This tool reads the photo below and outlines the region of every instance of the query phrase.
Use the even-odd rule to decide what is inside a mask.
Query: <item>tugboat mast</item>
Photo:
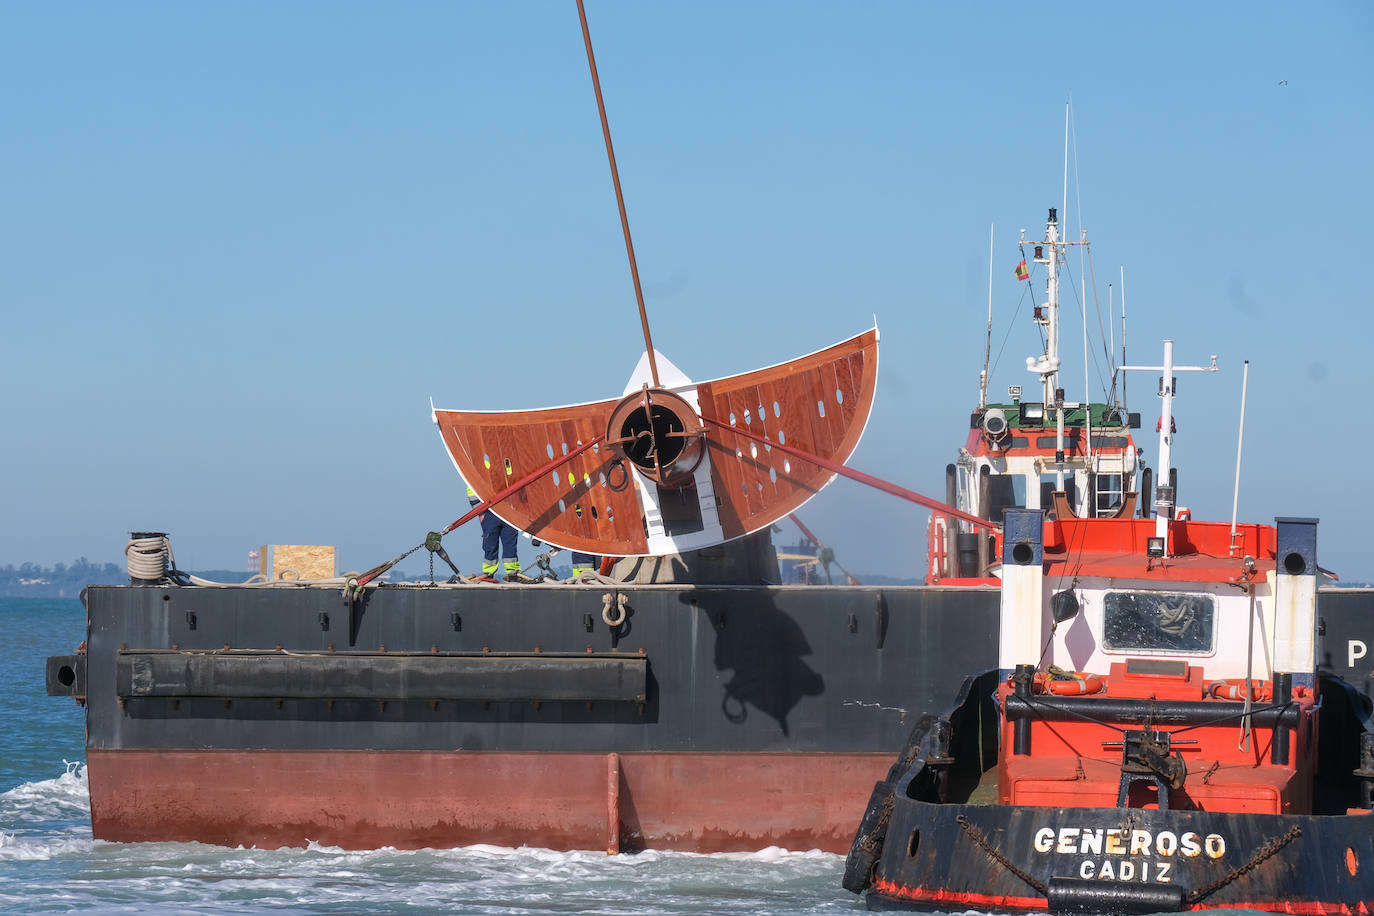
[[[1040,375],[1042,384],[1042,401],[1047,407],[1054,405],[1056,412],[1056,454],[1055,458],[1056,490],[1064,490],[1064,415],[1063,390],[1059,384],[1059,283],[1058,268],[1062,246],[1056,208],[1049,208],[1044,244],[1035,246],[1033,261],[1047,266],[1046,299],[1044,306],[1036,309],[1035,321],[1046,329],[1045,353],[1039,358],[1027,357],[1027,369]]]
[[[1169,480],[1172,459],[1171,453],[1174,431],[1172,406],[1176,388],[1176,372],[1217,372],[1216,354],[1211,355],[1210,366],[1175,366],[1173,359],[1173,340],[1165,339],[1163,354],[1163,366],[1122,366],[1121,371],[1149,371],[1162,373],[1159,380],[1159,395],[1161,399],[1161,416],[1159,422],[1159,474],[1162,482],[1156,486],[1154,502],[1156,509],[1156,537],[1162,539],[1165,557],[1173,556],[1172,545],[1169,540],[1168,522],[1173,519],[1176,507],[1176,494]]]

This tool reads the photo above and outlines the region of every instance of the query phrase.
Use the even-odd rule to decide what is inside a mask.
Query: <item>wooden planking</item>
[[[697,386],[703,418],[729,425],[732,413],[735,424],[801,451],[843,463],[856,446],[871,409],[876,386],[877,334],[875,329],[812,355],[772,367]],[[712,468],[716,492],[721,499],[720,516],[726,537],[735,537],[762,528],[796,509],[830,480],[832,473],[812,462],[794,458],[713,425],[710,431]]]
[[[597,554],[634,555],[645,553],[647,545],[639,506],[632,485],[615,492],[601,480],[610,470],[611,452],[600,444],[565,463],[544,474],[495,507],[496,515],[532,536],[564,548]],[[550,462],[549,449],[557,457],[604,432],[615,400],[567,407],[515,412],[475,412],[435,411],[441,434],[461,474],[483,500]],[[483,456],[491,458],[488,468]]]
[[[808,356],[748,373],[697,385],[701,417],[729,426],[731,413],[736,424],[807,453],[843,463],[858,443],[872,406],[876,385],[878,335],[876,328]],[[597,554],[642,555],[648,552],[643,513],[635,493],[638,477],[626,464],[625,486],[616,493],[603,478],[612,472],[611,451],[601,445],[558,467],[557,479],[549,472],[495,507],[496,513],[514,526],[561,547]],[[435,412],[444,441],[461,473],[481,497],[487,498],[549,462],[550,445],[555,455],[604,433],[616,400],[520,412]],[[707,446],[724,539],[731,539],[763,528],[800,506],[832,478],[831,471],[708,423]]]

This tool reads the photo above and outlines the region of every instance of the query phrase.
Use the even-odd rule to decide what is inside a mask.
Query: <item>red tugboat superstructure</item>
[[[920,722],[887,779],[877,784],[847,861],[845,887],[866,894],[870,907],[1051,912],[1137,913],[1228,908],[1311,914],[1367,914],[1374,905],[1374,737],[1368,729],[1368,702],[1338,679],[1318,676],[1317,520],[1281,517],[1271,525],[1195,521],[1174,510],[1172,484],[1156,489],[1156,519],[1133,518],[1128,492],[1114,515],[1081,515],[1061,485],[1044,506],[1006,507],[996,569],[1001,587],[998,668],[968,677],[950,709]],[[1160,467],[1169,467],[1176,372],[1216,368],[1173,366],[1172,341],[1165,341],[1163,366],[1138,368],[1161,372]]]
[[[1045,300],[1034,308],[1033,319],[1044,338],[1044,352],[1026,360],[1027,369],[1037,377],[1026,398],[1020,385],[1009,386],[1010,402],[988,403],[988,366],[981,373],[979,405],[970,418],[970,431],[956,461],[946,466],[945,502],[961,510],[1000,525],[1007,508],[1041,509],[1051,516],[1066,510],[1079,517],[1128,517],[1138,511],[1148,518],[1149,502],[1137,500],[1137,493],[1150,491],[1150,472],[1142,466],[1130,430],[1140,426],[1139,414],[1128,413],[1113,391],[1107,402],[1067,402],[1061,381],[1059,277],[1069,248],[1089,246],[1086,238],[1076,243],[1063,240],[1057,209],[1050,209],[1043,241],[1033,246],[1033,262],[1047,269]],[[1000,555],[1001,532],[976,528],[936,511],[929,520],[926,584],[997,584],[990,569]],[[1063,493],[1064,505],[1056,505],[1051,494]]]

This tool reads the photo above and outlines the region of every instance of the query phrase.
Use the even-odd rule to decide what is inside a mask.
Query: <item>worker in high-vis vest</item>
[[[491,509],[480,514],[481,536],[483,553],[482,578],[494,581],[500,559],[504,555],[504,577],[507,582],[528,581],[521,574],[521,565],[517,557],[518,530],[498,517]],[[481,501],[469,485],[467,492],[471,506],[477,506]]]

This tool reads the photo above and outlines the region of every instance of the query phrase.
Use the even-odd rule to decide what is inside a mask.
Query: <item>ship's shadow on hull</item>
[[[801,626],[770,599],[757,600],[734,610],[717,602],[702,604],[702,594],[689,590],[679,598],[716,632],[712,661],[718,671],[732,673],[722,687],[721,713],[730,723],[741,724],[748,718],[751,706],[775,721],[783,737],[791,736],[787,716],[804,698],[823,695],[826,686],[823,677],[804,660],[813,651]]]

